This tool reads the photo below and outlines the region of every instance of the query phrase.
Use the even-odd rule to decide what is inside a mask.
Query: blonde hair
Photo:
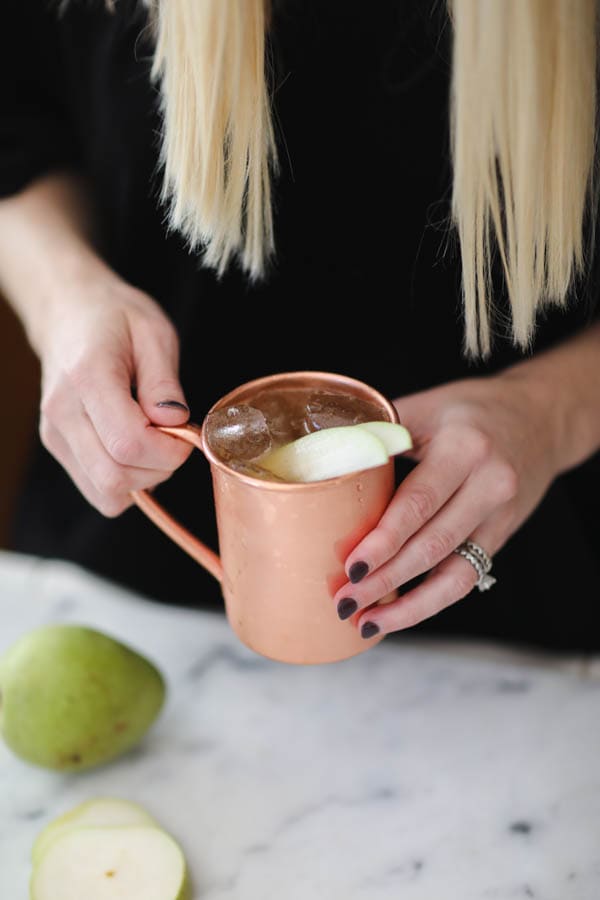
[[[276,168],[276,154],[266,74],[265,40],[267,17],[266,0],[159,0],[155,14],[157,37],[153,73],[162,85],[163,130],[161,159],[164,168],[163,199],[168,202],[170,226],[184,234],[192,250],[202,247],[204,263],[222,273],[235,255],[252,278],[260,277],[274,248],[270,171]]]
[[[462,264],[466,352],[487,355],[491,349],[494,312],[491,296],[491,269],[496,247],[510,300],[513,341],[524,348],[531,342],[537,312],[548,304],[564,304],[570,288],[584,267],[584,219],[589,196],[595,146],[596,68],[596,0],[448,0],[454,32],[451,119],[453,174],[452,212],[459,238]],[[192,248],[202,248],[204,263],[222,273],[235,256],[253,279],[262,276],[274,248],[270,184],[276,161],[265,49],[270,0],[151,0],[158,6],[154,75],[161,81],[164,123],[162,142],[164,197],[169,203],[169,224],[184,234]]]
[[[460,240],[467,351],[488,354],[491,345],[490,324],[491,300],[490,277],[494,244],[498,250],[511,308],[513,341],[525,348],[531,341],[537,312],[547,304],[563,305],[575,278],[584,269],[584,219],[591,186],[595,146],[596,82],[596,0],[449,0],[454,27],[453,75],[451,92],[453,177],[453,214]]]

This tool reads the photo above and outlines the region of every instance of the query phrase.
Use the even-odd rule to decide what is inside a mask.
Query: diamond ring
[[[478,580],[476,586],[480,592],[488,590],[496,583],[496,579],[489,574],[492,567],[492,559],[482,547],[474,541],[468,540],[457,547],[453,552],[461,556],[469,562],[475,570],[478,576]]]

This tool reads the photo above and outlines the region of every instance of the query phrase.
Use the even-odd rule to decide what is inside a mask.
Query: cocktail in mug
[[[316,663],[331,662],[356,655],[381,640],[380,635],[365,641],[357,631],[355,617],[340,621],[332,597],[347,579],[343,563],[354,546],[377,524],[394,491],[394,471],[391,459],[378,466],[318,481],[288,483],[265,468],[270,453],[303,436],[320,430],[378,420],[397,422],[395,407],[372,387],[344,376],[318,372],[296,372],[269,376],[244,384],[217,402],[209,412],[201,428],[191,425],[160,430],[192,443],[203,451],[211,465],[219,540],[220,558],[177,522],[146,492],[135,492],[134,499],[150,518],[221,582],[228,620],[235,633],[245,644],[264,656],[290,663]],[[390,602],[394,594],[379,602]]]

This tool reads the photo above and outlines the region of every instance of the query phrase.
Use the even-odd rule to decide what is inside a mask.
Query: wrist
[[[121,283],[118,277],[97,254],[92,240],[93,218],[85,185],[79,177],[69,173],[42,176],[16,195],[0,200],[0,288],[23,323],[34,350],[40,355],[47,342],[46,335],[75,311],[85,308],[90,297],[101,286]]]
[[[555,477],[571,467],[574,453],[571,444],[572,425],[569,405],[560,386],[553,385],[542,378],[527,362],[505,370],[495,377],[500,381],[502,392],[508,391],[512,402],[522,409],[529,423],[534,423],[536,433],[543,436],[544,454],[551,470]]]
[[[63,322],[92,305],[92,299],[112,296],[118,290],[122,291],[125,284],[106,264],[102,259],[86,247],[81,251],[66,255],[49,269],[39,286],[38,303],[28,306],[24,324],[30,343],[39,357],[43,356],[47,341],[51,342],[55,324]]]
[[[504,386],[516,391],[529,405],[530,414],[544,433],[557,475],[579,465],[600,448],[600,326],[593,326],[554,349],[507,369],[498,376]]]

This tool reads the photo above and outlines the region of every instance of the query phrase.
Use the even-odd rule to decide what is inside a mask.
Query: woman
[[[15,530],[15,546],[23,551],[66,557],[163,600],[219,602],[218,587],[131,506],[130,490],[156,486],[162,502],[205,539],[213,518],[207,467],[191,462],[170,478],[187,457],[187,447],[149,426],[199,420],[214,400],[242,382],[277,370],[322,369],[357,376],[392,397],[415,439],[414,462],[382,519],[346,560],[348,582],[333,599],[342,618],[400,586],[402,599],[358,620],[365,636],[414,626],[581,649],[598,647],[600,543],[593,505],[600,478],[600,327],[589,314],[596,288],[585,243],[595,214],[590,189],[594,149],[595,71],[595,4],[592,0],[479,4],[474,0],[454,0],[449,21],[441,4],[390,0],[362,3],[280,0],[269,9],[259,0],[170,0],[151,9],[133,0],[64,4],[61,14],[43,0],[9,0],[8,22],[13,58],[4,60],[0,193],[0,284],[22,319],[43,367],[41,437]],[[464,322],[457,253],[447,248],[451,189],[462,266]],[[494,556],[494,589],[480,596],[483,557],[477,547]],[[450,170],[448,93],[452,68],[452,166]]]

